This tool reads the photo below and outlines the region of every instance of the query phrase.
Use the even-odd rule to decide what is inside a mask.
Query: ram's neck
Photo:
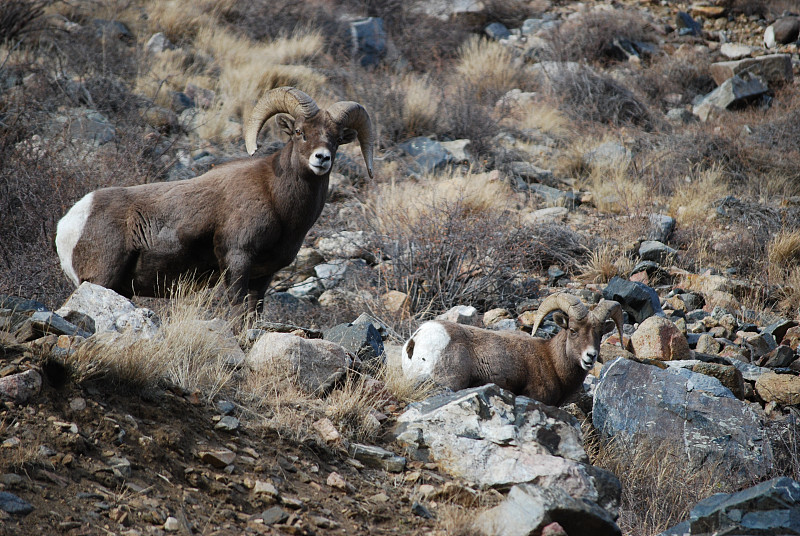
[[[292,142],[289,142],[282,150],[271,157],[275,179],[271,185],[271,195],[276,207],[276,212],[284,223],[297,228],[302,228],[304,233],[314,223],[319,216],[324,206],[327,196],[330,172],[323,175],[316,175],[306,166],[293,159]]]

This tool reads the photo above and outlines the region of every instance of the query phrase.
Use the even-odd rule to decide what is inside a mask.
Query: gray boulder
[[[743,479],[766,475],[771,469],[773,462],[773,452],[765,431],[765,416],[762,409],[739,400],[715,378],[680,368],[663,369],[625,359],[618,359],[604,366],[596,389],[593,410],[593,424],[602,435],[620,440],[646,440],[670,448],[676,454],[676,462],[682,459],[693,467],[699,467],[707,463],[719,463],[723,470]]]
[[[707,121],[713,112],[727,109],[734,105],[739,105],[766,94],[769,89],[763,79],[758,76],[744,70],[739,74],[733,76],[725,81],[693,107],[693,113],[703,121]]]
[[[350,23],[350,28],[351,48],[353,57],[359,60],[362,67],[369,67],[378,65],[387,53],[387,35],[383,26],[383,18],[370,17]]]
[[[441,394],[411,405],[399,418],[394,433],[397,442],[406,447],[409,454],[419,460],[436,461],[442,470],[454,476],[464,478],[480,486],[505,488],[519,483],[532,482],[549,487],[560,487],[573,497],[597,503],[615,514],[619,504],[619,482],[612,474],[589,465],[582,443],[580,427],[575,418],[564,411],[521,396],[517,396],[492,384],[451,393]]]
[[[670,257],[674,257],[678,252],[674,249],[659,241],[655,240],[645,240],[640,244],[639,251],[639,255],[642,260],[655,262],[662,264],[667,261]]]
[[[602,292],[604,299],[616,301],[620,303],[624,311],[630,315],[633,322],[640,323],[651,316],[656,315],[663,316],[663,312],[658,295],[652,288],[642,283],[626,280],[615,275],[609,282]]]
[[[663,214],[654,214],[649,214],[650,229],[648,230],[647,239],[661,242],[665,242],[673,232],[676,224],[676,220],[670,216]]]
[[[800,483],[787,477],[778,477],[739,492],[730,494],[722,493],[716,494],[701,501],[692,509],[688,520],[660,534],[659,536],[672,536],[716,534],[743,534],[755,536],[779,535],[800,535]]]
[[[398,147],[408,155],[412,157],[412,167],[415,172],[422,174],[431,173],[445,168],[450,165],[457,163],[453,157],[444,147],[440,142],[433,140],[429,138],[420,136],[411,139],[398,145]]]
[[[357,324],[349,323],[345,323],[337,325],[323,332],[324,339],[340,345],[363,361],[366,362],[373,361],[384,354],[384,349],[381,334],[372,323],[367,322]]]
[[[772,54],[753,58],[747,58],[738,60],[713,63],[710,67],[710,74],[717,84],[721,85],[730,78],[743,72],[750,72],[759,76],[771,87],[792,82],[793,78],[791,54]]]
[[[159,317],[151,310],[144,308],[138,308],[128,299],[107,288],[84,281],[55,313],[63,318],[68,319],[85,315],[93,320],[95,328],[95,333],[110,332],[127,333],[148,338],[155,336],[161,324]]]
[[[489,38],[496,40],[500,40],[507,39],[511,36],[511,32],[509,30],[504,24],[497,22],[493,22],[486,26],[484,31]]]
[[[280,378],[293,381],[304,391],[314,394],[321,394],[329,390],[346,375],[347,370],[354,362],[343,347],[330,341],[315,339],[305,339],[288,333],[265,333],[259,338],[245,357],[245,362],[252,370],[278,374]]]
[[[446,312],[441,314],[436,317],[437,320],[444,320],[467,325],[482,327],[483,322],[480,314],[475,307],[464,305],[455,305]]]
[[[552,523],[558,523],[569,534],[590,534],[594,536],[611,536],[620,535],[621,531],[610,514],[594,503],[574,498],[558,487],[546,488],[531,483],[516,485],[512,487],[506,499],[497,506],[479,515],[473,526],[485,534],[496,536],[527,536],[531,534],[539,534],[544,527]]]

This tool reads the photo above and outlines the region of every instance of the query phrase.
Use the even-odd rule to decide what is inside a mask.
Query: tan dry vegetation
[[[440,91],[430,79],[426,77],[409,74],[400,79],[400,91],[404,95],[403,100],[404,108],[402,116],[405,129],[409,136],[424,135],[434,132],[440,117],[443,112],[441,105]]]
[[[78,382],[94,379],[103,379],[139,390],[152,389],[165,379],[189,392],[199,392],[205,400],[211,401],[221,392],[230,386],[235,371],[225,362],[230,346],[224,335],[231,334],[235,320],[220,320],[225,313],[215,305],[222,283],[196,291],[189,281],[184,280],[174,286],[167,307],[160,317],[162,322],[158,334],[152,338],[137,338],[112,332],[105,336],[98,336],[90,343],[79,346],[76,352],[65,362]]]
[[[185,42],[191,41],[202,28],[216,26],[220,21],[220,17],[231,10],[236,3],[236,0],[201,0],[194,2],[187,2],[183,0],[155,0],[146,4],[146,8],[152,31],[157,32],[162,32],[174,43],[181,45]]]
[[[587,189],[592,192],[594,205],[601,212],[616,214],[623,214],[631,216],[645,213],[650,210],[653,202],[652,192],[648,189],[647,185],[633,177],[628,166],[620,162],[614,165],[606,166],[593,166],[587,178],[583,181]]]
[[[800,230],[796,229],[792,230],[786,230],[784,229],[775,235],[770,241],[767,247],[767,259],[771,270],[781,273],[796,266],[800,261]]]
[[[678,225],[690,226],[704,222],[712,212],[711,209],[713,202],[725,196],[729,191],[730,187],[722,170],[716,167],[710,169],[702,170],[693,176],[686,176],[676,187],[669,200],[671,215],[675,218]]]
[[[457,74],[464,79],[472,82],[477,98],[494,98],[507,91],[519,87],[521,80],[521,71],[508,48],[494,41],[474,36],[466,41],[459,50],[459,60],[455,68]]]
[[[614,442],[600,443],[596,438],[593,444],[585,445],[593,465],[610,471],[617,475],[622,485],[620,516],[617,522],[623,533],[629,536],[641,536],[657,534],[686,519],[691,508],[700,500],[717,493],[735,491],[729,477],[712,464],[693,469],[683,460],[676,459],[674,450],[667,446],[652,444],[643,441],[635,442]]]
[[[392,227],[394,214],[401,213],[405,215],[410,223],[427,217],[431,207],[456,203],[477,214],[484,212],[503,212],[516,207],[518,202],[511,188],[506,182],[494,179],[493,175],[488,173],[474,174],[465,174],[458,172],[425,176],[421,181],[393,181],[377,185],[369,195],[365,204],[366,209],[378,218],[379,229],[384,230]],[[385,224],[380,222],[381,217],[390,219]],[[393,207],[389,212],[380,207]]]
[[[615,276],[627,277],[634,265],[634,261],[622,251],[618,243],[609,241],[604,243],[590,253],[586,263],[582,264],[578,269],[580,273],[579,279],[593,283],[606,283]]]

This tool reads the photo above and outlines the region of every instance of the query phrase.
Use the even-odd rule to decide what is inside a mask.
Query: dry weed
[[[606,443],[597,443],[586,446],[592,464],[612,472],[620,479],[622,486],[622,498],[618,524],[624,534],[632,536],[650,536],[661,532],[686,519],[691,509],[698,501],[716,493],[734,491],[727,474],[711,464],[698,469],[692,469],[683,460],[675,458],[675,453],[666,446],[650,444],[644,441],[634,442],[610,441]]]
[[[687,226],[695,225],[705,222],[713,213],[713,203],[728,194],[730,186],[722,170],[716,166],[687,176],[675,188],[669,199],[670,213],[675,218],[678,225]]]
[[[488,100],[492,101],[504,93],[519,86],[521,81],[520,70],[508,48],[497,42],[483,38],[473,37],[461,46],[459,53],[459,62],[455,68],[459,76],[471,81],[475,85],[476,95],[479,100]]]
[[[582,264],[578,269],[580,273],[579,279],[594,283],[606,283],[615,276],[627,277],[630,273],[634,265],[633,260],[622,252],[616,243],[608,242],[604,242],[601,246],[595,249],[590,253],[586,263]]]
[[[792,230],[783,229],[772,238],[767,246],[767,257],[769,268],[773,273],[772,275],[784,274],[790,269],[795,268],[800,262],[800,230],[796,229]]]
[[[156,335],[151,338],[140,338],[127,334],[98,334],[83,345],[65,362],[78,382],[101,379],[138,390],[152,389],[165,380],[190,392],[200,392],[207,401],[213,400],[218,393],[230,386],[234,372],[227,359],[236,344],[232,337],[232,326],[239,319],[209,321],[223,283],[199,290],[193,289],[193,282],[183,279],[173,286],[169,304],[161,317],[162,324]]]

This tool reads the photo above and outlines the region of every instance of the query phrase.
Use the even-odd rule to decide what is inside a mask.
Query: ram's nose
[[[584,370],[590,370],[594,365],[598,357],[598,353],[596,349],[592,348],[585,351],[581,358],[581,365]]]
[[[331,168],[332,160],[332,155],[330,150],[326,148],[317,148],[312,154],[309,159],[309,166],[316,174],[321,175],[327,172]]]

